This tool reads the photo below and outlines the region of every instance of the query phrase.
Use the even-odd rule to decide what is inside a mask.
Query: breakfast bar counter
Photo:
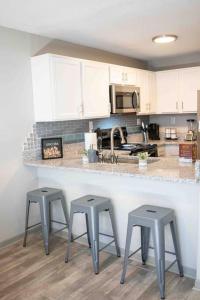
[[[143,168],[138,168],[138,160],[133,157],[128,158],[130,159],[126,159],[126,163],[121,162],[117,164],[105,163],[91,163],[83,164],[81,158],[62,159],[44,160],[26,161],[25,165],[34,167],[38,167],[58,169],[65,169],[69,171],[77,171],[94,173],[101,174],[111,174],[117,176],[126,176],[144,179],[158,180],[165,181],[196,184],[194,164],[186,163],[181,163],[177,157],[161,158],[148,158],[148,166]]]
[[[147,168],[138,168],[138,162],[134,159],[129,160],[125,163],[113,164],[105,163],[83,164],[80,157],[76,156],[69,158],[50,160],[37,160],[24,162],[27,169],[34,174],[36,168],[39,188],[45,186],[61,188],[65,193],[68,209],[71,201],[81,196],[88,194],[92,194],[107,197],[111,199],[115,212],[119,237],[119,243],[123,254],[125,244],[128,213],[140,206],[146,204],[168,207],[174,209],[177,218],[178,230],[185,275],[195,278],[195,287],[200,289],[200,187],[200,183],[195,181],[195,171],[194,164],[180,163],[178,158],[151,158],[149,159]],[[81,234],[85,228],[85,221],[84,217],[80,215],[73,229],[75,235]],[[111,234],[107,216],[105,212],[100,217],[100,231]],[[140,234],[139,230],[135,229],[131,247],[133,251],[140,245]],[[173,245],[169,228],[166,228],[166,249],[173,252]],[[56,217],[63,217],[58,206],[54,212]],[[150,251],[149,263],[154,263],[153,252]],[[166,259],[169,264],[174,258],[167,254]],[[171,269],[176,272],[177,270],[175,266]],[[110,247],[110,251],[114,250]],[[136,258],[141,259],[137,255]]]

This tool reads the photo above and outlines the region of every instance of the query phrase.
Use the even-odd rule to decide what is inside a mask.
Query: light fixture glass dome
[[[169,43],[176,41],[178,37],[175,35],[167,34],[165,35],[159,35],[152,38],[152,40],[155,44],[156,43],[162,44]]]

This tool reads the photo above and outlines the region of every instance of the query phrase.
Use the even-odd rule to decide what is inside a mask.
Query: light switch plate
[[[170,119],[170,125],[175,125],[176,124],[176,120],[175,116],[171,116]]]

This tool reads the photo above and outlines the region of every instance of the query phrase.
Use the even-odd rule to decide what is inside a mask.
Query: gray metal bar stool
[[[113,211],[112,205],[110,200],[106,198],[92,195],[87,195],[71,202],[70,218],[68,243],[66,255],[65,260],[66,264],[70,260],[71,256],[71,240],[73,221],[73,215],[76,213],[84,213],[86,216],[86,222],[87,230],[88,231],[73,239],[77,239],[86,234],[88,234],[88,242],[91,249],[92,258],[93,262],[94,273],[97,274],[99,273],[99,252],[104,249],[108,246],[115,242],[116,251],[119,258],[120,256],[120,249],[118,244],[116,226]],[[112,227],[113,232],[113,236],[99,232],[99,213],[104,211],[108,211],[110,216]],[[108,244],[99,249],[99,235],[102,235],[113,238]]]
[[[123,284],[125,280],[126,270],[127,270],[128,258],[129,258],[140,250],[141,252],[143,264],[145,264],[148,257],[148,252],[149,248],[154,249],[155,251],[155,257],[157,276],[161,299],[165,299],[165,271],[168,271],[177,261],[179,272],[181,277],[184,276],[181,258],[175,218],[174,212],[172,209],[168,208],[146,205],[144,205],[129,213],[128,218],[128,222],[125,252],[123,270],[121,278],[121,284]],[[135,251],[131,254],[129,254],[132,234],[133,228],[136,226],[141,227],[141,246]],[[175,252],[165,251],[165,235],[164,228],[166,224],[170,224],[171,231]],[[166,270],[165,269],[165,253],[176,255],[176,259],[170,264]],[[149,246],[150,229],[152,231],[154,247]]]
[[[49,234],[51,230],[51,222],[53,222],[58,224],[65,225],[61,229],[56,231],[57,232],[67,228],[69,223],[65,200],[62,190],[53,188],[45,187],[44,188],[40,188],[29,192],[27,194],[26,207],[26,211],[25,230],[23,246],[26,247],[26,242],[28,230],[32,228],[41,224],[42,226],[42,231],[44,243],[44,246],[46,255],[50,254],[49,253]],[[56,201],[60,199],[65,219],[65,223],[51,219],[51,202]],[[30,206],[31,203],[38,203],[40,207],[41,222],[33,225],[31,226],[28,225],[29,220],[29,216]]]

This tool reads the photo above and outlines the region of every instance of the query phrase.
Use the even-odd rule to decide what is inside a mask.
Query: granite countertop
[[[111,174],[117,176],[126,176],[145,179],[164,181],[171,182],[196,184],[195,175],[195,171],[194,164],[186,163],[180,163],[178,158],[170,157],[153,158],[149,158],[148,164],[147,168],[139,169],[137,161],[132,157],[128,163],[124,163],[120,162],[119,164],[101,163],[83,164],[81,158],[68,158],[49,160],[45,160],[25,161],[24,163],[26,166],[33,167],[61,169],[65,169],[71,171],[77,171],[94,173],[99,174]]]
[[[178,140],[149,140],[149,143],[153,144],[157,144],[158,146],[171,145],[178,145],[182,143],[188,144],[192,144],[197,142],[195,141],[188,141],[182,140],[176,139]]]

